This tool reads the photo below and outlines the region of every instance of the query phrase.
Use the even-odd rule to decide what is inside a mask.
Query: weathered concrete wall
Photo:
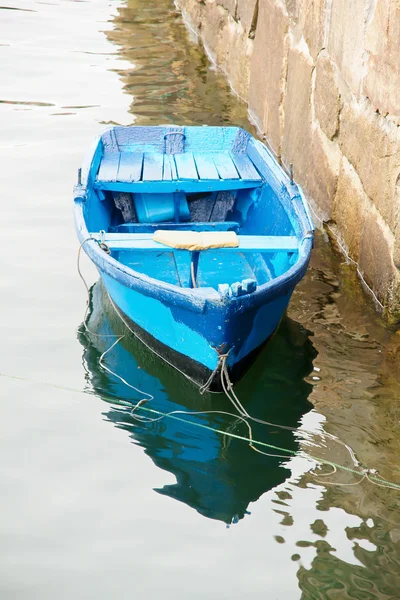
[[[286,166],[293,162],[296,178],[322,220],[329,221],[383,304],[393,312],[400,308],[400,0],[177,0],[177,4],[190,24],[200,35],[210,56],[226,73],[234,90],[248,102],[250,114],[271,147]]]

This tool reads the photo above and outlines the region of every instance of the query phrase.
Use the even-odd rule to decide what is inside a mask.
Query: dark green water
[[[86,296],[76,272],[77,243],[72,221],[71,188],[83,155],[92,137],[108,123],[240,124],[250,130],[245,107],[230,91],[223,77],[210,64],[169,0],[139,2],[5,0],[0,8],[0,92],[2,221],[0,386],[2,413],[0,428],[1,475],[0,482],[0,599],[133,598],[213,599],[255,597],[285,600],[400,599],[400,534],[399,493],[363,482],[356,486],[357,477],[341,472],[329,477],[314,477],[309,462],[298,457],[276,458],[255,452],[243,441],[224,437],[202,425],[247,436],[246,426],[227,414],[191,415],[194,425],[171,419],[139,424],[129,405],[144,396],[99,365],[99,358],[115,339],[100,336],[126,333],[97,285],[93,287],[88,324],[93,334],[82,329]],[[278,333],[236,390],[251,415],[299,429],[295,431],[254,424],[253,437],[294,452],[301,448],[351,467],[353,463],[344,446],[317,434],[323,428],[351,446],[362,464],[378,469],[381,475],[400,484],[399,452],[400,334],[385,327],[359,284],[352,268],[337,254],[319,233],[309,272],[297,291]],[[146,405],[160,411],[233,411],[227,399],[218,395],[200,397],[193,388],[133,340],[125,338],[103,358],[106,367],[155,399]],[[85,259],[83,268],[90,283],[97,276]]]

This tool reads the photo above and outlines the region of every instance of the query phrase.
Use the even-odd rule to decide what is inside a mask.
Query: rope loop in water
[[[84,240],[79,247],[77,263],[78,271],[88,293],[87,305],[84,318],[84,327],[89,334],[99,337],[112,337],[117,338],[111,346],[100,356],[99,365],[110,374],[116,377],[125,385],[143,396],[134,406],[130,412],[133,418],[142,423],[151,423],[166,418],[171,418],[192,426],[198,427],[232,438],[244,441],[255,451],[265,455],[277,458],[286,458],[290,455],[299,457],[331,467],[333,471],[325,475],[310,472],[315,477],[333,475],[338,470],[361,476],[359,480],[353,483],[341,483],[324,481],[324,485],[343,486],[349,486],[361,484],[365,479],[377,486],[400,491],[400,485],[386,480],[378,476],[377,470],[365,467],[361,468],[360,463],[356,458],[352,448],[333,435],[326,432],[319,435],[330,439],[343,446],[349,453],[355,468],[348,467],[323,458],[317,457],[303,451],[296,451],[264,442],[253,438],[252,430],[249,420],[269,426],[295,432],[298,428],[274,423],[254,417],[247,412],[234,391],[227,366],[227,360],[230,351],[219,355],[218,362],[216,367],[205,384],[199,387],[196,381],[178,369],[185,377],[193,382],[199,389],[200,394],[204,394],[208,389],[220,368],[221,385],[226,396],[231,402],[239,414],[235,414],[224,411],[181,411],[177,410],[166,413],[144,406],[144,404],[154,399],[154,396],[135,387],[104,364],[103,359],[126,335],[98,334],[91,331],[87,325],[87,317],[90,304],[90,290],[80,270],[80,254],[83,246],[88,240],[98,241],[91,237]],[[214,413],[229,415],[246,424],[249,433],[249,437],[242,436],[178,416],[178,414],[187,415],[213,414]],[[140,340],[145,346],[149,347],[129,326],[117,309],[109,295],[110,302],[116,314],[132,334]],[[49,384],[44,384],[64,390],[87,394],[90,392]],[[112,398],[106,400],[125,406],[132,407],[132,403]],[[22,377],[14,377],[0,372],[0,376],[18,380],[31,381]],[[267,448],[284,454],[273,454],[260,450],[257,446]],[[152,418],[136,414],[137,410],[146,412],[157,416]]]

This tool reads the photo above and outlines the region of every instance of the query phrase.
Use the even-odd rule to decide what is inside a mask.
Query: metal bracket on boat
[[[312,240],[312,244],[313,243],[314,237],[314,232],[311,230],[307,230],[309,231],[306,231],[302,238],[300,242],[300,246],[301,245],[308,239]]]
[[[100,238],[99,240],[95,240],[97,241],[99,246],[102,250],[108,254],[111,254],[111,251],[107,244],[104,241],[106,233],[105,230],[100,230],[99,235],[100,233]]]
[[[82,183],[82,170],[80,167],[78,170],[78,174],[77,183],[74,187],[73,191],[74,195],[74,201],[77,202],[86,202],[87,193],[86,188]]]
[[[253,292],[256,290],[257,284],[256,280],[250,278],[246,278],[241,282],[236,282],[230,285],[228,284],[218,284],[218,291],[222,297],[237,297],[245,295]]]
[[[79,202],[83,203],[86,202],[87,196],[87,192],[85,187],[76,185],[74,188],[73,192],[74,196],[74,202]]]

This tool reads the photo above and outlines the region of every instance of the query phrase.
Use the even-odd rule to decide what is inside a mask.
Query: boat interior
[[[162,148],[128,146],[124,148],[121,143],[109,150],[104,140],[96,164],[92,166],[93,184],[86,215],[88,229],[93,237],[106,244],[113,258],[136,271],[163,282],[183,288],[213,288],[222,294],[239,296],[251,292],[287,271],[298,260],[299,236],[294,224],[289,200],[288,209],[269,183],[260,159],[254,153],[252,161],[251,153],[228,151],[217,144],[208,151],[184,147],[183,127],[162,135],[167,144]],[[200,250],[187,249],[165,246],[153,239],[155,231],[212,233],[212,240],[222,240],[221,247],[208,246]],[[235,247],[223,247],[225,232],[234,232],[237,242]]]

